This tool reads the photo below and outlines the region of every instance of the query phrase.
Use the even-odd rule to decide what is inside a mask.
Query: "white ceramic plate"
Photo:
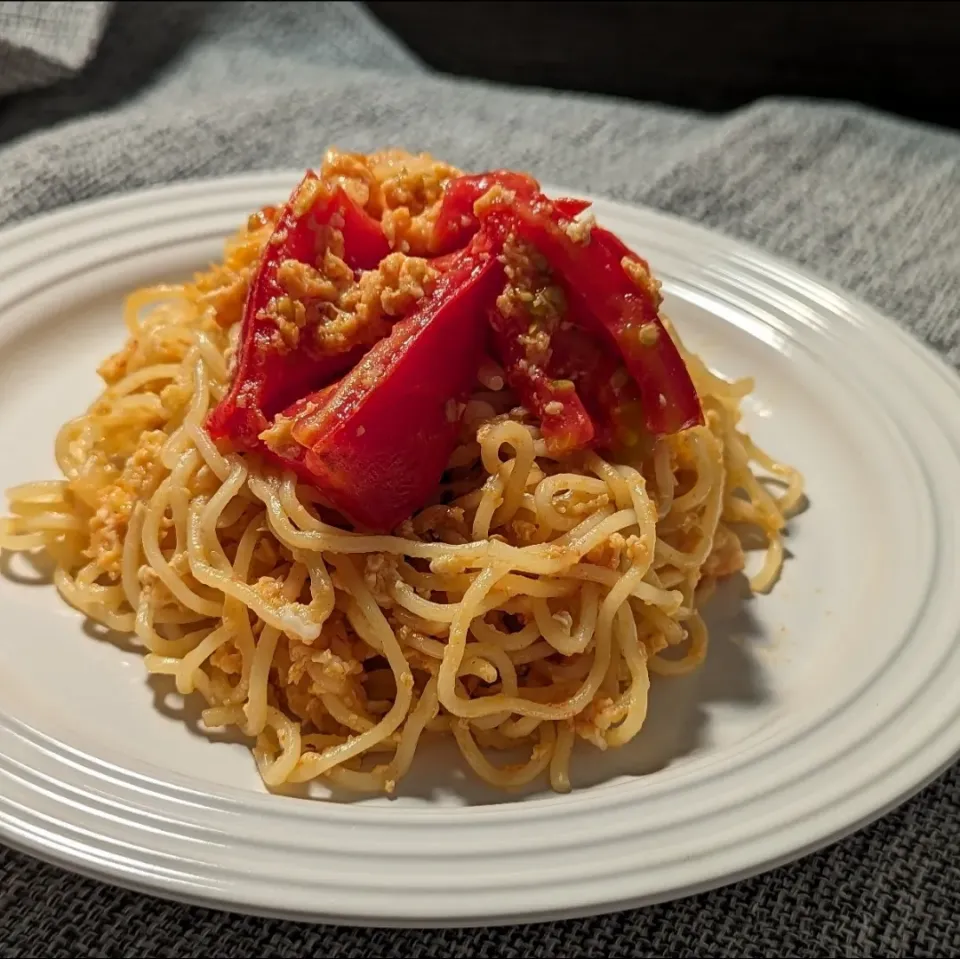
[[[713,606],[713,644],[704,669],[685,679],[655,679],[648,725],[634,745],[608,755],[575,754],[578,788],[568,797],[535,792],[507,801],[462,777],[451,755],[434,748],[418,761],[402,798],[341,802],[274,796],[263,791],[246,746],[206,739],[167,685],[148,682],[139,652],[99,639],[19,558],[7,559],[0,583],[0,831],[7,842],[74,869],[163,895],[248,911],[369,924],[485,924],[592,913],[694,893],[774,866],[838,838],[903,800],[952,761],[960,746],[960,672],[958,568],[960,398],[956,377],[892,324],[866,307],[779,262],[702,229],[653,213],[598,200],[598,217],[650,260],[664,282],[669,312],[688,343],[725,375],[755,374],[758,387],[746,410],[749,428],[764,446],[806,472],[811,507],[793,523],[785,575],[771,596],[745,600],[726,591]],[[122,342],[121,300],[133,287],[182,276],[219,257],[222,239],[258,206],[284,198],[299,175],[291,172],[176,186],[76,207],[0,233],[0,486],[56,474],[51,445],[57,427],[97,394],[97,362]]]

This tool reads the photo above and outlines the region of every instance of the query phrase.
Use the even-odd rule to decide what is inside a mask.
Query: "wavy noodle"
[[[257,766],[268,787],[320,778],[355,792],[394,791],[426,738],[451,737],[474,773],[497,787],[516,788],[546,773],[554,790],[570,790],[570,762],[577,740],[605,749],[634,739],[645,723],[650,673],[673,676],[699,667],[707,653],[707,631],[698,607],[715,581],[743,566],[742,538],[765,541],[765,560],[751,582],[755,590],[769,589],[781,571],[785,522],[803,499],[800,473],[774,460],[740,429],[740,403],[753,384],[726,382],[683,351],[703,401],[707,425],[663,438],[617,462],[594,453],[551,458],[494,364],[484,363],[440,497],[391,535],[361,535],[329,523],[313,492],[253,461],[220,452],[203,430],[204,417],[226,389],[246,286],[269,230],[255,221],[228,243],[225,262],[186,284],[136,291],[125,306],[129,344],[100,368],[108,386],[86,412],[63,426],[54,445],[63,480],[23,484],[8,491],[10,515],[0,520],[0,548],[46,551],[56,564],[55,585],[68,602],[104,626],[137,635],[148,671],[171,676],[179,693],[204,695],[206,726],[234,726],[251,739]]]

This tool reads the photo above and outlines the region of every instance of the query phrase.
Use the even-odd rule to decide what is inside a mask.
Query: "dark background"
[[[429,65],[449,73],[510,83],[603,93],[710,111],[730,110],[763,96],[780,95],[852,100],[909,117],[960,129],[960,2],[678,2],[441,2],[389,2],[368,2],[367,7]]]

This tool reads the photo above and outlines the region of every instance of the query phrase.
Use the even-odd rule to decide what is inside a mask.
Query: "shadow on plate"
[[[0,549],[0,576],[15,584],[23,586],[48,586],[52,585],[55,564],[51,557],[44,552],[39,550],[15,553]]]
[[[199,693],[184,697],[178,693],[172,676],[161,674],[147,674],[146,683],[152,694],[154,708],[162,715],[183,725],[191,733],[211,743],[241,745],[247,750],[253,745],[253,741],[241,733],[236,727],[210,728],[204,725],[201,716],[206,704]],[[254,763],[251,755],[250,763]]]
[[[143,654],[145,650],[135,635],[115,630],[87,617],[82,617],[82,630],[87,637],[109,644],[125,652]]]

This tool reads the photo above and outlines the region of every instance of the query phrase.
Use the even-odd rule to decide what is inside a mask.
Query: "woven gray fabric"
[[[361,149],[392,144],[431,151],[467,167],[521,166],[555,183],[642,203],[694,219],[809,267],[872,302],[957,364],[960,354],[960,138],[851,107],[770,101],[719,119],[580,96],[514,91],[443,79],[424,70],[359,9],[346,4],[157,4],[125,2],[113,10],[94,59],[70,80],[0,103],[0,223],[82,199],[149,184],[237,171],[311,165],[328,143]],[[395,932],[324,928],[235,916],[173,904],[80,878],[0,848],[0,956],[82,956],[583,956],[955,955],[960,951],[960,776],[955,768],[905,806],[850,839],[773,873],[682,902],[596,919],[490,931]],[[0,46],[0,78],[8,68]]]
[[[107,18],[110,5],[100,2],[45,3],[41,2],[9,2],[3,1],[0,8],[0,95],[47,85],[73,73],[85,65],[95,50]]]

